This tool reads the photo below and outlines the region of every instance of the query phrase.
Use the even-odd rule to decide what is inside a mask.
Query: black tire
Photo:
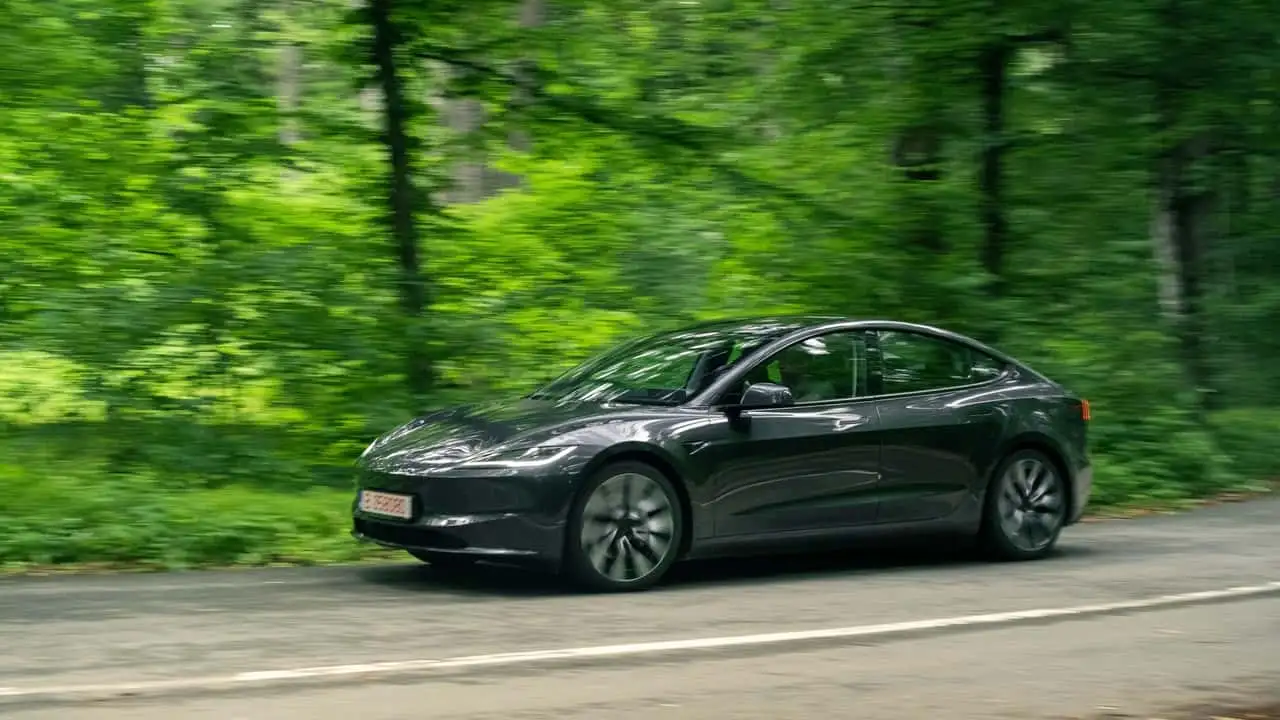
[[[604,466],[583,484],[569,512],[562,568],[568,579],[582,589],[597,592],[622,592],[645,590],[660,582],[678,558],[685,530],[685,520],[679,497],[672,483],[662,472],[644,462],[624,461]],[[621,524],[590,522],[598,538],[613,538],[593,544],[596,552],[589,552],[584,546],[583,539],[588,530],[587,506],[599,507],[599,501],[592,500],[599,492],[606,496],[615,485],[630,486],[632,493],[650,493],[629,500],[633,508],[632,518],[618,522],[636,526],[629,530]],[[599,569],[596,563],[611,560],[622,564],[622,577],[612,577]],[[643,477],[645,482],[623,479],[629,476]],[[612,528],[612,537],[607,530],[601,534],[600,528]],[[608,481],[611,488],[601,490]]]
[[[1068,509],[1067,481],[1054,461],[1042,452],[1031,449],[1022,449],[1009,454],[996,468],[989,483],[985,498],[979,541],[984,553],[992,559],[1006,561],[1022,561],[1039,559],[1051,553],[1056,545],[1065,522]],[[1002,504],[1002,497],[1020,473],[1025,478],[1030,467],[1053,475],[1050,492],[1057,505],[1044,500],[1035,503],[1035,492],[1028,493],[1015,488]],[[1018,511],[1007,515],[1001,511],[1006,508],[1013,508]],[[1024,529],[1032,536],[1033,542],[1022,536]]]
[[[451,573],[464,572],[473,568],[477,564],[477,559],[469,556],[444,553],[435,553],[427,551],[412,549],[407,549],[408,553],[419,560],[428,564],[434,572]]]

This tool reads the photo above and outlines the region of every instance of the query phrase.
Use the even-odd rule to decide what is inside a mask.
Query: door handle
[[[855,415],[836,418],[834,422],[834,431],[838,432],[842,432],[856,429],[869,423],[871,419],[868,415]]]

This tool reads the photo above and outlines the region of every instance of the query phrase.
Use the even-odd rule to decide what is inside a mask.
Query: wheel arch
[[[582,478],[588,478],[609,464],[631,461],[640,462],[651,466],[665,476],[675,490],[684,520],[684,529],[678,550],[678,557],[684,556],[691,548],[696,526],[692,501],[677,461],[660,447],[644,443],[626,443],[610,447],[594,456],[583,469]]]

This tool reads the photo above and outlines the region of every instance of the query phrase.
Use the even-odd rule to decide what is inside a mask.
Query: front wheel
[[[1055,464],[1044,454],[1036,450],[1024,449],[1015,452],[1005,459],[996,470],[985,501],[981,535],[982,544],[991,555],[1003,560],[1026,560],[1037,559],[1050,553],[1057,541],[1066,517],[1066,482]]]
[[[677,558],[684,530],[684,519],[676,491],[664,474],[646,463],[622,462],[606,466],[588,480],[571,509],[566,535],[565,570],[572,579],[587,589],[601,591],[634,591],[648,588],[659,582]]]

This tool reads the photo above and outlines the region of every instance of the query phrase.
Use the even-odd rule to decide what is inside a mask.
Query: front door
[[[792,407],[744,411],[744,422],[736,427],[725,424],[723,433],[691,452],[691,460],[701,464],[708,480],[717,537],[755,534],[832,529],[872,523],[876,520],[877,503],[875,495],[879,470],[879,421],[874,401],[867,399],[866,341],[863,332],[837,332],[798,342],[755,364],[745,382],[778,382],[790,387],[797,403]]]

